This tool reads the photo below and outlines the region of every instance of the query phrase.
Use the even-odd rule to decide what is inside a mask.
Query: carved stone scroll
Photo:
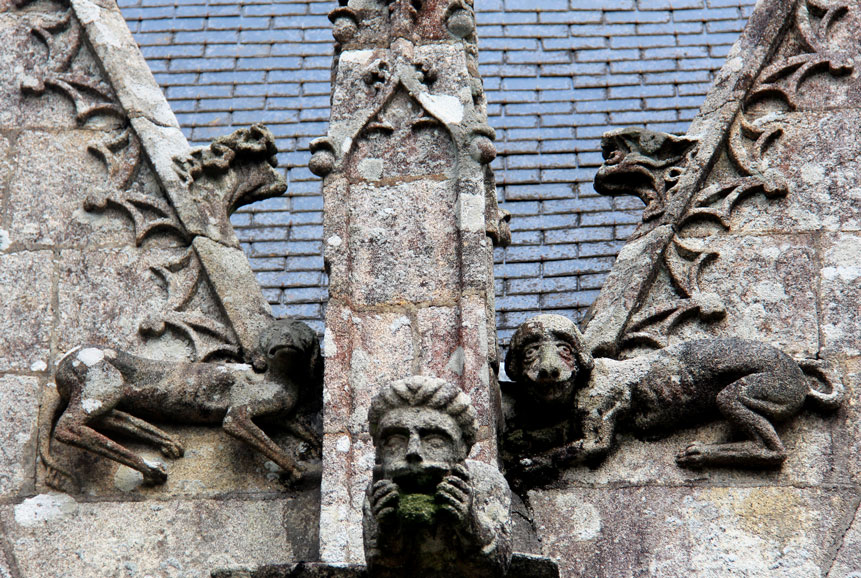
[[[771,200],[791,194],[785,176],[769,163],[768,152],[783,135],[782,113],[795,111],[805,85],[817,74],[840,78],[854,71],[853,56],[844,49],[833,48],[828,38],[833,26],[850,12],[846,3],[823,6],[809,0],[775,3],[781,8],[763,37],[772,39],[769,47],[760,42],[750,55],[731,55],[730,64],[685,139],[636,129],[609,132],[603,140],[605,163],[596,176],[595,190],[604,194],[633,194],[646,202],[643,221],[622,254],[586,320],[586,339],[593,351],[613,357],[626,347],[665,347],[669,338],[684,321],[708,322],[723,319],[727,311],[720,295],[701,287],[702,270],[721,257],[703,230],[729,231],[734,210],[746,199],[758,193]],[[764,65],[784,35],[778,25],[789,21],[798,40],[794,51],[781,55],[772,65]],[[657,276],[668,276],[673,295],[661,297],[659,305],[645,303]],[[725,176],[712,182],[706,180],[716,162],[723,162]],[[698,141],[698,146],[673,154],[671,144]],[[741,51],[754,40],[741,38]],[[761,102],[779,103],[762,110]],[[711,103],[723,100],[721,107]]]

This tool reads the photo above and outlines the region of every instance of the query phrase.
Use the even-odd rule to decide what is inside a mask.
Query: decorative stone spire
[[[508,240],[507,224],[496,203],[495,183],[488,164],[495,158],[494,133],[487,123],[486,102],[476,63],[475,20],[471,1],[457,0],[344,1],[330,16],[337,45],[329,135],[312,143],[311,170],[324,178],[325,225],[325,256],[330,285],[325,341],[326,369],[321,531],[321,559],[328,563],[362,563],[362,506],[375,458],[366,421],[371,398],[387,382],[423,374],[451,382],[471,397],[478,413],[478,435],[471,457],[495,466],[499,395],[495,372],[498,364],[493,311],[492,244]]]

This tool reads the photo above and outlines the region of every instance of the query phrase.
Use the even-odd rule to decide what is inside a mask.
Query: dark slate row
[[[595,298],[616,255],[638,220],[641,206],[636,199],[598,197],[590,183],[601,160],[599,141],[603,131],[634,124],[684,134],[709,88],[711,80],[743,26],[755,0],[476,0],[481,48],[481,63],[500,154],[495,166],[501,200],[513,216],[514,245],[496,254],[498,324],[504,340],[524,320],[539,311],[558,312],[579,318]],[[265,122],[277,137],[280,161],[290,182],[289,195],[247,208],[234,216],[234,224],[275,313],[303,318],[321,330],[327,289],[322,260],[322,204],[319,181],[307,169],[309,141],[327,130],[332,42],[327,12],[338,5],[334,0],[247,0],[240,4],[226,0],[119,0],[125,16],[190,140],[197,145],[254,122]]]

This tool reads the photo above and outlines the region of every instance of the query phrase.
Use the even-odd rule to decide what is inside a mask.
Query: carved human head
[[[319,344],[316,333],[306,324],[300,321],[292,319],[282,319],[274,321],[262,331],[258,339],[258,349],[254,357],[254,365],[256,369],[263,370],[275,367],[293,372],[303,369],[307,370],[309,377],[316,378],[320,376],[322,368],[322,360]]]
[[[397,482],[402,488],[416,492],[432,491],[436,485],[455,465],[464,461],[475,441],[477,430],[476,414],[468,396],[455,386],[441,379],[425,376],[414,376],[385,385],[372,401],[369,412],[369,428],[375,446],[378,470],[383,477]]]
[[[594,364],[592,357],[584,345],[582,335],[574,322],[564,316],[544,314],[533,317],[520,325],[512,338],[505,362],[506,372],[511,379],[524,386],[522,393],[531,402],[541,405],[570,401],[578,381],[588,376]]]

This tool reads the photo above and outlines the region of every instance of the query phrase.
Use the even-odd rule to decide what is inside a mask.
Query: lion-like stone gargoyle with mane
[[[675,461],[682,467],[724,466],[729,467],[779,467],[787,457],[787,451],[773,425],[799,413],[808,401],[825,410],[836,410],[845,396],[841,382],[833,381],[815,360],[795,360],[779,350],[764,343],[736,338],[706,339],[683,342],[627,361],[593,357],[586,349],[580,331],[572,321],[560,315],[539,315],[522,324],[513,336],[506,360],[506,373],[515,381],[505,389],[510,401],[503,443],[503,456],[509,474],[522,483],[539,482],[560,467],[573,464],[597,465],[614,449],[616,432],[623,430],[650,437],[701,424],[720,415],[746,437],[747,441],[706,444],[695,442],[680,451]],[[812,384],[818,381],[828,388],[823,392]]]
[[[697,140],[639,128],[625,128],[604,133],[601,143],[604,163],[596,174],[594,185],[597,192],[606,195],[635,195],[646,204],[642,219],[646,221],[663,214],[672,191],[693,154],[697,152]]]
[[[60,465],[50,452],[52,439],[95,453],[139,471],[147,485],[166,482],[167,474],[161,463],[145,459],[108,437],[104,432],[118,433],[132,439],[153,444],[168,458],[180,458],[185,451],[180,440],[151,424],[149,420],[186,424],[220,424],[227,433],[246,443],[282,468],[291,482],[301,478],[304,468],[267,436],[252,420],[259,418],[278,418],[293,435],[320,451],[320,435],[298,421],[285,419],[293,413],[299,403],[313,403],[322,397],[322,361],[316,334],[303,322],[286,319],[274,321],[260,333],[258,350],[252,355],[253,365],[209,362],[175,362],[146,359],[109,347],[86,345],[70,351],[59,362],[55,378],[56,386],[40,409],[39,454],[47,469],[46,483],[56,489],[71,491],[78,489],[76,477]]]

